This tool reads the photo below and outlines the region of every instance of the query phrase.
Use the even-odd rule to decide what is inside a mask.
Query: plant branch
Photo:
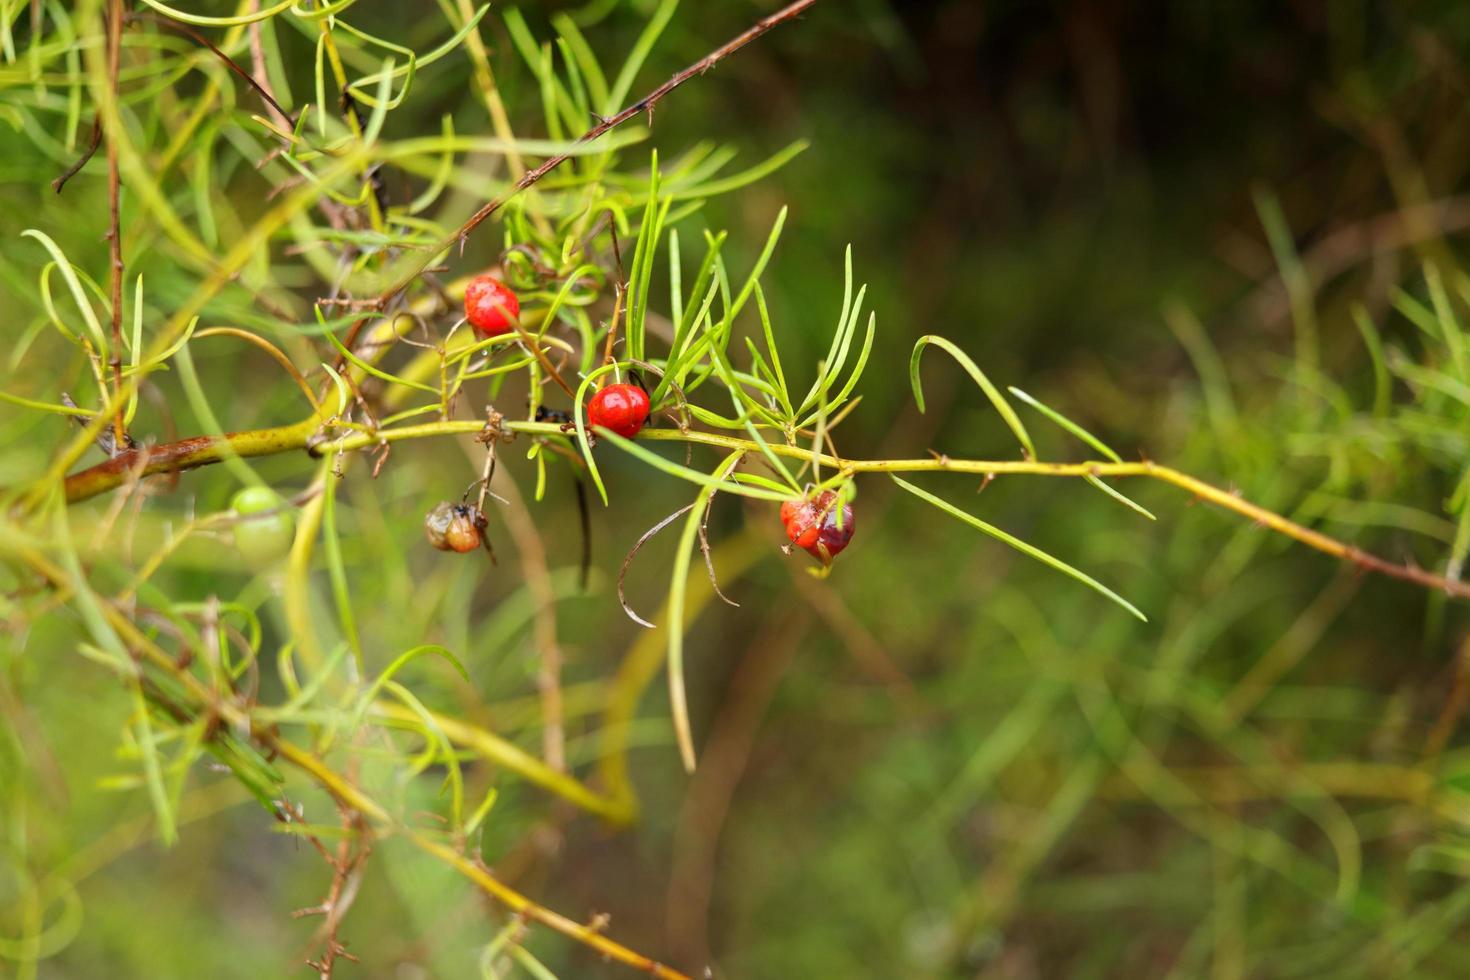
[[[146,17],[157,25],[184,35],[211,52],[232,72],[253,89],[276,115],[288,133],[296,129],[296,119],[277,100],[263,82],[246,70],[206,37],[186,24],[153,12],[143,12],[133,16]],[[257,29],[252,34],[252,52],[258,49],[258,20],[250,26]]]
[[[122,609],[109,602],[99,607],[103,618],[132,656],[146,661],[176,679],[201,709],[239,731],[248,731],[251,738],[278,758],[309,776],[338,803],[380,827],[378,832],[397,834],[425,852],[445,862],[511,911],[594,949],[597,953],[664,980],[691,980],[686,976],[610,939],[595,928],[577,922],[540,905],[500,881],[481,862],[398,821],[390,811],[313,752],[281,737],[274,725],[263,724],[232,699],[226,699],[149,638]],[[38,550],[24,541],[0,539],[0,552],[12,554],[36,571],[54,589],[69,589],[68,574]]]
[[[430,710],[428,715],[450,741],[556,795],[585,811],[601,817],[614,824],[623,825],[631,822],[633,816],[629,805],[597,793],[571,775],[553,769],[512,742],[487,730],[449,715]],[[370,713],[388,723],[412,724],[422,720],[415,712],[403,706],[384,701],[373,703]]]
[[[818,0],[797,0],[777,12],[759,21],[750,28],[671,77],[644,97],[610,117],[600,120],[577,139],[574,145],[583,145],[592,142],[625,122],[645,112],[651,114],[659,101],[693,77],[706,73],[720,62],[774,28],[795,18],[814,5]],[[564,153],[551,157],[522,175],[508,191],[491,199],[462,224],[456,231],[427,254],[437,254],[463,240],[477,227],[517,195],[537,182],[572,157],[572,153]],[[416,279],[419,273],[415,270],[391,284],[377,299],[380,309]],[[351,349],[351,336],[346,344]]]
[[[942,456],[919,459],[873,460],[846,459],[774,442],[767,445],[774,454],[818,463],[844,474],[945,472],[983,476],[1022,475],[1080,478],[1148,478],[1167,483],[1312,548],[1365,569],[1463,599],[1470,599],[1470,583],[1428,572],[1413,565],[1394,563],[1307,527],[1223,489],[1175,469],[1148,461],[1136,462],[1089,461],[1077,463],[1054,463],[1031,460],[962,460]],[[77,502],[117,487],[132,478],[217,463],[231,455],[252,457],[305,449],[320,454],[311,439],[321,428],[315,417],[290,426],[191,439],[161,446],[133,450],[65,478],[66,500]],[[349,452],[412,439],[478,433],[485,427],[481,421],[442,421],[365,433],[354,433],[331,442],[332,451]],[[759,455],[763,448],[753,441],[715,433],[669,429],[644,429],[638,439],[700,444]],[[507,431],[545,436],[565,435],[558,424],[508,420],[502,424]]]
[[[126,446],[124,414],[122,399],[122,284],[124,268],[121,251],[119,203],[120,189],[118,141],[116,132],[106,132],[108,177],[107,184],[109,207],[109,276],[111,311],[111,366],[113,378],[113,427],[114,447]],[[107,21],[107,72],[110,97],[116,105],[118,98],[121,51],[121,35],[124,16],[122,0],[110,0]]]
[[[815,4],[817,0],[797,0],[781,10],[759,21],[747,30],[693,64],[678,72],[643,98],[610,117],[601,120],[576,140],[577,145],[589,143],[632,118],[644,112],[651,114],[659,101],[694,76],[702,75],[726,58],[779,25],[795,18]],[[505,194],[491,200],[467,220],[445,244],[462,239],[518,193],[530,186],[570,158],[572,154],[564,153],[551,158],[529,171]]]
[[[122,453],[102,463],[70,475],[65,479],[65,491],[68,502],[76,502],[116,488],[132,479],[160,473],[171,473],[220,462],[233,456],[248,457],[264,456],[304,449],[309,439],[319,428],[318,419],[313,417],[295,425],[225,434],[218,436],[199,436],[157,446],[143,446]]]
[[[51,183],[52,188],[55,193],[60,194],[66,183],[82,169],[91,159],[95,154],[101,143],[102,137],[102,125],[100,115],[94,118],[88,145],[81,155],[56,178]]]
[[[502,904],[528,919],[542,924],[597,951],[604,956],[618,961],[661,980],[692,980],[689,976],[646,957],[606,937],[595,927],[577,922],[533,902],[500,881],[481,863],[467,857],[448,845],[408,829],[403,835],[422,850],[452,867]]]

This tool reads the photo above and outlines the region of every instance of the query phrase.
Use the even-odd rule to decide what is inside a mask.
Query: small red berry
[[[646,423],[650,410],[650,398],[642,388],[632,384],[621,383],[606,386],[595,393],[589,401],[587,415],[590,425],[604,427],[625,438],[633,438]]]
[[[483,274],[473,278],[466,288],[464,300],[465,314],[477,335],[484,339],[510,332],[519,314],[519,302],[515,293],[501,281],[491,276]]]
[[[813,512],[799,517],[787,525],[788,536],[793,543],[809,552],[817,542],[820,532],[820,522]]]
[[[850,543],[855,529],[851,504],[843,503],[839,506],[835,491],[825,491],[815,497],[798,501],[785,501],[781,508],[781,518],[786,527],[788,537],[795,545],[804,549],[825,566]]]

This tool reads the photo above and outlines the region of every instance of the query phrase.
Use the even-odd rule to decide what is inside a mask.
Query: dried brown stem
[[[258,79],[210,41],[207,37],[187,25],[157,13],[145,12],[134,16],[147,18],[160,26],[188,37],[196,43],[212,52],[228,69],[243,80],[264,100],[286,130],[290,132],[296,128],[296,119],[281,106],[263,81]],[[258,21],[251,36],[252,54],[258,50]]]
[[[536,336],[528,331],[517,321],[514,326],[523,346],[529,350],[550,378],[575,402],[576,393],[561,376],[557,368],[546,355]]]
[[[591,523],[590,512],[585,483],[579,473],[573,477],[579,517],[581,536],[580,585],[583,592],[587,590],[589,582],[592,558]]]
[[[306,964],[317,970],[320,980],[331,980],[337,959],[357,960],[338,938],[339,928],[356,897],[361,880],[362,867],[371,851],[370,837],[358,812],[339,804],[339,812],[344,834],[338,843],[335,854],[327,852],[314,837],[312,839],[334,872],[327,896],[318,907],[298,911],[296,915],[322,914],[325,920],[316,935],[323,947],[319,960],[305,960]]]
[[[712,558],[707,529],[710,511],[712,507],[713,495],[706,505],[705,511],[698,527],[698,536],[700,548],[703,556],[711,586],[716,596],[729,606],[739,608],[740,604],[728,597],[720,590]]]
[[[643,98],[589,129],[575,142],[579,145],[590,143],[621,124],[645,112],[651,115],[658,102],[694,76],[706,73],[721,61],[777,26],[795,18],[815,4],[817,0],[797,0],[778,12],[763,19],[724,45],[677,73]],[[572,154],[560,154],[545,161],[525,174],[507,193],[491,200],[465,222],[449,241],[461,240],[508,201],[569,159]]]
[[[765,18],[698,61],[677,73],[641,99],[612,116],[598,122],[575,141],[577,146],[589,143],[645,111],[651,115],[659,101],[691,78],[704,74],[723,60],[774,28],[795,18],[814,5],[818,0],[797,0],[781,10]],[[508,191],[490,200],[433,250],[434,255],[464,240],[471,232],[508,202],[571,158],[570,152],[550,158],[522,175]],[[377,308],[382,310],[420,275],[420,270],[413,270],[389,285],[378,297]],[[350,350],[365,320],[353,326],[343,342]]]
[[[117,133],[107,132],[107,151],[109,215],[109,272],[111,311],[111,366],[113,378],[113,434],[116,446],[124,445],[126,437],[122,399],[122,334],[121,329],[123,264],[121,248],[119,206],[120,190],[118,143]],[[121,48],[121,35],[124,17],[123,0],[110,0],[107,21],[107,65],[108,83],[114,103],[118,100]]]
[[[614,306],[611,321],[606,337],[603,364],[615,364],[614,350],[627,293],[627,283],[621,256],[621,251],[617,233],[615,218],[609,212],[608,225],[617,275],[614,285]]]
[[[101,143],[103,129],[99,114],[94,119],[88,146],[77,160],[51,182],[54,193],[60,194],[65,184],[83,168],[95,154]]]
[[[689,504],[670,514],[648,529],[635,543],[625,558],[620,569],[617,581],[617,594],[623,610],[635,623],[650,629],[656,629],[655,624],[644,619],[631,609],[626,600],[624,589],[624,579],[633,560],[644,545],[661,531],[693,508],[695,504]],[[713,573],[710,580],[714,581]]]
[[[250,78],[257,91],[263,95],[274,116],[274,120],[278,126],[289,131],[294,130],[296,121],[278,104],[270,85],[261,31],[261,21],[253,20],[247,28],[251,58],[251,69]],[[259,11],[260,0],[250,0],[249,12],[253,14]]]

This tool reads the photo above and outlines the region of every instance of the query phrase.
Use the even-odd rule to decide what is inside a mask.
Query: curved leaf
[[[929,345],[938,346],[956,359],[983,391],[1015,435],[1029,458],[1036,458],[1035,450],[1030,437],[1022,422],[1000,392],[969,356],[947,339],[937,335],[925,335],[916,342],[910,361],[910,378],[917,406],[921,413],[925,411],[919,368],[923,350]]]

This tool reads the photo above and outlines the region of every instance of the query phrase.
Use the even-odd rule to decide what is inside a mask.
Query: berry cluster
[[[470,280],[464,294],[465,317],[479,338],[486,339],[509,333],[516,328],[520,310],[519,299],[513,290],[498,278],[481,273]],[[647,422],[651,408],[649,395],[642,387],[633,384],[615,383],[598,390],[587,403],[588,426],[605,428],[625,438],[634,438]],[[445,503],[438,505],[426,515],[424,526],[426,536],[435,549],[464,553],[475,550],[483,544],[488,550],[489,544],[484,532],[488,524],[487,517],[477,506]],[[549,411],[537,416],[538,421],[552,416]]]

